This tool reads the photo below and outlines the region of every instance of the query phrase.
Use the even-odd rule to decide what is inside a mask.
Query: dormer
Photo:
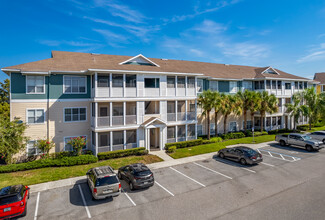
[[[142,65],[153,66],[160,67],[160,66],[152,61],[141,54],[138,55],[127,60],[120,63],[118,64],[121,65]]]
[[[266,73],[267,74],[271,74],[280,75],[276,70],[271,67],[268,67],[267,69],[262,72],[262,74]]]

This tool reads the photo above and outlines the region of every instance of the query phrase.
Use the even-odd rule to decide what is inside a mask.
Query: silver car
[[[104,199],[108,197],[117,196],[120,194],[121,190],[121,185],[119,180],[113,170],[110,166],[104,166],[102,167],[98,167],[90,169],[87,173],[87,178],[88,184],[92,194],[92,198],[97,200],[100,199]]]
[[[319,140],[323,142],[325,145],[325,131],[317,131],[307,134],[309,136],[313,138],[314,139]]]

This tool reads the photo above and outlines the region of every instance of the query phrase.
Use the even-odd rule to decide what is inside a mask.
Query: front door
[[[150,131],[150,150],[160,150],[160,145],[159,130],[161,129],[157,128],[151,128]]]

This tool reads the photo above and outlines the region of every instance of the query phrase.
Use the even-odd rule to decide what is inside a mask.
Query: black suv
[[[119,179],[123,179],[124,180],[129,184],[130,190],[131,190],[150,187],[154,185],[154,178],[153,174],[147,166],[141,163],[136,163],[138,164],[133,164],[129,165],[119,168],[118,173],[118,175]]]
[[[92,198],[95,199],[103,199],[108,197],[117,196],[120,194],[121,190],[121,185],[118,178],[117,177],[113,170],[110,166],[101,166],[103,167],[98,167],[90,169],[87,173],[87,179],[89,187],[92,193]]]

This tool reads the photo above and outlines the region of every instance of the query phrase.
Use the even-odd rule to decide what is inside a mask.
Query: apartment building
[[[71,52],[53,51],[51,58],[34,62],[3,68],[4,72],[10,76],[11,84],[10,92],[11,120],[17,118],[28,125],[26,133],[30,140],[26,147],[26,153],[31,155],[40,153],[34,144],[37,140],[46,138],[54,140],[55,146],[55,152],[72,150],[68,142],[72,137],[83,136],[87,139],[87,147],[95,153],[140,147],[145,147],[149,150],[162,150],[165,144],[175,142],[196,139],[198,135],[206,134],[207,128],[206,118],[201,115],[202,111],[197,104],[197,95],[208,89],[230,94],[234,94],[238,91],[246,89],[260,91],[265,90],[276,95],[279,100],[279,112],[267,116],[264,122],[267,129],[292,127],[292,122],[285,112],[284,103],[291,102],[291,97],[294,92],[302,90],[313,85],[313,81],[308,79],[289,74],[271,67],[256,67],[188,61],[148,58],[140,54],[135,57]],[[237,131],[243,129],[243,118],[231,116],[226,127],[226,131]],[[220,133],[223,129],[223,117],[219,115],[217,127]],[[260,117],[256,113],[255,128],[260,126]],[[252,127],[252,120],[248,118],[247,129]],[[216,125],[211,123],[212,131],[215,131]]]
[[[319,73],[315,73],[314,78],[315,81],[319,82],[316,88],[317,88],[317,92],[320,93],[325,92],[325,72],[321,72]]]

